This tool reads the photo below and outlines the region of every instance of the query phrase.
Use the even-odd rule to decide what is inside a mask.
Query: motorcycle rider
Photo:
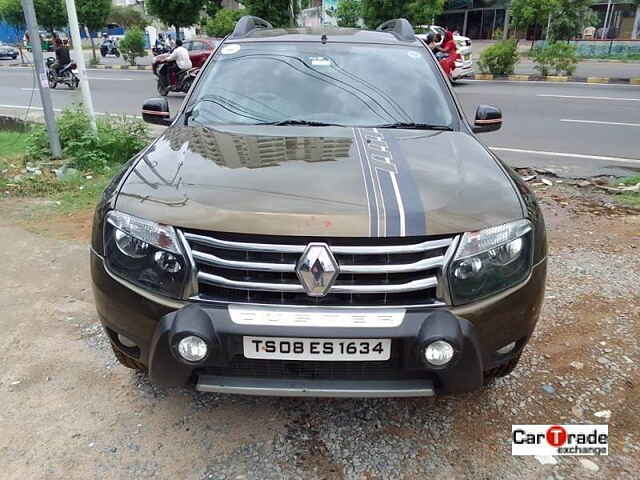
[[[184,44],[179,38],[176,42],[176,47],[173,51],[163,62],[167,63],[167,67],[163,69],[163,81],[165,85],[169,85],[171,82],[171,75],[175,72],[177,81],[179,83],[180,75],[192,68],[192,63],[190,59],[189,54],[185,47],[181,46]]]
[[[68,47],[64,45],[60,38],[55,38],[55,50],[56,62],[51,66],[57,78],[60,74],[60,71],[66,66],[71,63],[71,60]]]

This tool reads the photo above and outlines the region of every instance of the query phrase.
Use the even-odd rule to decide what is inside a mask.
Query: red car
[[[211,39],[203,38],[196,38],[184,41],[183,46],[188,50],[193,68],[200,68],[205,62],[216,47],[216,41]]]

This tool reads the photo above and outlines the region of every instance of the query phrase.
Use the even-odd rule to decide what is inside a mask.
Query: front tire
[[[170,92],[170,87],[164,85],[161,79],[157,79],[157,90],[160,96],[168,96],[169,90]]]
[[[147,369],[146,366],[136,360],[129,357],[123,353],[112,343],[111,344],[112,350],[118,362],[123,366],[127,368],[139,371],[143,373],[147,373]]]
[[[51,89],[55,89],[57,86],[57,82],[55,78],[55,76],[52,72],[48,72],[47,76],[48,80],[49,86]]]
[[[489,370],[484,372],[484,384],[486,385],[492,383],[495,379],[507,376],[516,368],[519,362],[521,357],[521,353],[518,353],[515,357],[500,365]]]

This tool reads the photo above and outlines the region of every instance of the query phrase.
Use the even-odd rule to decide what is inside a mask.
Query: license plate
[[[244,357],[252,359],[288,360],[345,361],[384,361],[390,359],[391,349],[391,339],[342,339],[308,338],[262,337],[243,336]]]

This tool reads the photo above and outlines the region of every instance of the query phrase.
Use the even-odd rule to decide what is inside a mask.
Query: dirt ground
[[[549,230],[549,279],[542,319],[515,373],[474,394],[430,399],[377,400],[286,399],[204,394],[184,389],[164,389],[151,385],[146,378],[118,365],[98,324],[92,300],[88,266],[89,211],[64,218],[29,218],[37,203],[13,200],[0,202],[0,333],[0,477],[4,479],[107,479],[172,478],[188,479],[341,478],[502,478],[506,479],[637,478],[640,470],[640,344],[640,215],[563,184],[539,190]],[[609,457],[587,457],[592,463],[579,461],[580,457],[556,457],[552,465],[532,457],[511,457],[510,447],[511,424],[608,423],[611,441]]]

